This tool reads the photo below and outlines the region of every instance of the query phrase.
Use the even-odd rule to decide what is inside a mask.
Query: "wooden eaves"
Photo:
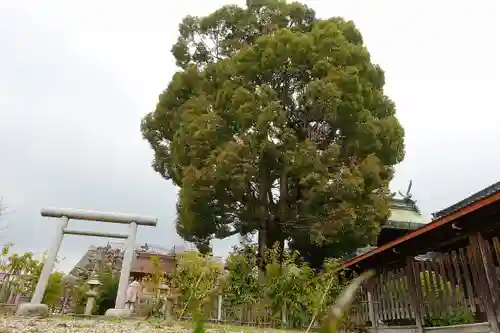
[[[349,269],[384,268],[383,265],[389,265],[391,261],[404,262],[406,256],[422,254],[422,250],[427,246],[434,251],[440,246],[448,245],[454,242],[458,242],[466,237],[466,232],[489,230],[495,229],[498,233],[500,226],[500,182],[498,182],[433,215],[435,219],[429,223],[417,229],[390,242],[349,260],[341,264],[341,269]]]

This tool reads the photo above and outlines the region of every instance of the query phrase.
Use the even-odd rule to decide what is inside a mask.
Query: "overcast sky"
[[[160,222],[156,228],[141,228],[137,241],[169,247],[183,243],[174,229],[176,188],[153,171],[150,165],[152,153],[147,143],[142,140],[139,127],[141,118],[155,107],[158,95],[167,85],[176,67],[169,50],[177,36],[177,25],[186,14],[203,15],[225,4],[245,1],[199,0],[170,1],[160,0],[137,1],[127,0],[43,0],[0,0],[0,194],[13,212],[3,218],[9,229],[3,232],[2,241],[13,241],[18,249],[38,253],[45,250],[54,235],[55,220],[40,217],[40,207],[52,206],[123,212],[159,216]],[[392,188],[404,190],[412,178],[414,197],[427,216],[498,180],[500,173],[500,135],[496,134],[500,120],[499,96],[500,92],[500,1],[490,0],[395,1],[311,0],[305,2],[316,10],[320,17],[341,16],[353,20],[361,31],[374,61],[386,71],[386,91],[396,102],[398,116],[406,131],[406,159],[398,168]],[[61,266],[70,268],[91,244],[105,244],[108,240],[70,236],[65,239],[60,255],[67,258]],[[225,255],[231,247],[231,241],[215,242],[215,254]],[[106,225],[97,227],[103,230],[126,230],[126,226]],[[89,222],[71,223],[81,229],[97,228]]]

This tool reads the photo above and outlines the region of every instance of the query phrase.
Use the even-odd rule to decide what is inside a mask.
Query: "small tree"
[[[269,310],[273,313],[275,323],[280,324],[283,310],[286,314],[288,323],[294,327],[304,327],[314,314],[319,318],[323,316],[327,308],[340,293],[344,287],[338,267],[339,261],[331,259],[326,262],[323,270],[319,273],[315,271],[302,259],[297,251],[286,250],[282,251],[277,244],[266,251],[266,263],[265,274],[259,274],[257,259],[258,253],[256,244],[243,243],[235,248],[228,258],[227,263],[228,274],[224,292],[225,307],[230,314],[236,315],[240,308],[248,306],[259,309],[263,316]],[[260,316],[255,320],[261,320]]]
[[[144,281],[152,291],[156,293],[161,284],[165,282],[165,274],[163,266],[161,262],[161,258],[158,256],[153,256],[148,260],[150,260],[152,267],[152,275],[148,276],[143,279],[143,283]]]
[[[49,306],[49,308],[54,309],[61,305],[61,297],[64,293],[64,288],[65,288],[63,280],[63,273],[59,272],[55,272],[50,275],[48,283],[43,298],[42,303],[43,303]]]
[[[100,287],[98,298],[96,303],[97,313],[100,315],[104,315],[107,310],[114,307],[118,289],[119,281],[119,275],[111,269],[106,267],[101,270],[99,274],[99,278],[102,284]]]
[[[224,290],[224,300],[230,310],[235,308],[233,307],[244,304],[249,305],[257,304],[262,301],[263,293],[259,279],[259,274],[257,258],[257,246],[254,244],[240,244],[240,246],[236,246],[233,252],[228,256],[226,265],[228,270],[227,283]]]
[[[204,255],[194,251],[188,251],[179,255],[177,265],[172,274],[172,280],[177,293],[179,294],[179,300],[183,307],[180,311],[185,313],[188,312],[194,317],[201,315],[203,309],[202,300],[204,300],[210,295],[212,290],[216,287],[223,268],[219,263],[215,262],[211,256]]]
[[[18,294],[32,296],[40,276],[43,265],[44,255],[40,260],[35,258],[32,252],[27,252],[20,254],[11,252],[12,244],[4,245],[1,255],[2,259],[1,269],[7,273],[8,277],[2,287],[2,299],[8,297],[7,293],[13,294]],[[63,273],[58,272],[53,272],[50,276],[42,302],[46,304],[53,309],[59,305],[60,298],[64,292],[64,284],[62,280]]]
[[[8,274],[7,278],[2,287],[2,296],[4,299],[8,297],[8,293],[19,293],[25,295],[31,295],[34,291],[36,285],[40,275],[42,264],[39,260],[35,259],[32,253],[28,252],[21,254],[11,252],[11,246],[6,246],[3,250],[3,256],[8,258],[7,259],[4,265],[4,271]]]
[[[295,251],[286,250],[282,252],[277,246],[267,250],[267,257],[266,274],[260,274],[257,259],[258,253],[256,244],[243,244],[235,249],[230,255],[227,262],[227,272],[217,284],[212,284],[210,289],[205,289],[203,294],[208,296],[194,300],[192,304],[198,306],[191,313],[195,320],[198,331],[203,327],[202,322],[207,320],[208,313],[219,292],[223,292],[226,315],[236,314],[241,310],[253,310],[253,320],[258,323],[269,318],[266,311],[271,310],[273,317],[273,326],[281,326],[283,310],[287,318],[287,322],[291,327],[300,328],[310,325],[312,321],[321,321],[327,317],[326,325],[345,326],[349,323],[349,316],[345,317],[342,313],[352,302],[360,280],[355,280],[356,288],[348,287],[347,277],[339,269],[339,260],[330,259],[325,263],[323,271],[317,272],[310,268],[307,263],[301,260],[299,254]],[[196,265],[184,265],[182,271],[189,270],[191,277],[190,287],[201,276],[200,271],[195,267],[201,267],[199,261],[193,260],[189,263],[198,262]],[[341,296],[338,310],[333,317],[329,311],[339,297],[347,289],[347,296]],[[200,311],[204,305],[208,307]],[[246,320],[243,316],[238,320]],[[190,294],[181,296],[187,298]],[[340,310],[341,317],[337,316]]]
[[[145,286],[149,291],[153,292],[153,297],[150,302],[149,307],[147,310],[147,317],[160,317],[164,314],[162,312],[163,304],[163,300],[160,294],[160,285],[166,282],[165,272],[159,256],[153,256],[149,259],[152,266],[152,274],[142,279],[143,287]]]

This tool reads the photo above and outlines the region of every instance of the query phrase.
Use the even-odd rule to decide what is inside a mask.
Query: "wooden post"
[[[377,333],[378,331],[378,318],[377,314],[378,308],[376,305],[377,302],[375,290],[378,279],[374,278],[367,282],[367,298],[368,302],[369,316],[371,323],[372,328],[372,332]]]
[[[218,295],[217,308],[217,322],[221,323],[222,321],[222,311],[223,299],[223,295],[221,294]]]
[[[17,307],[19,305],[20,301],[20,299],[24,290],[24,288],[25,282],[24,277],[21,277],[20,286],[15,298],[14,303],[16,306]]]
[[[283,327],[287,328],[287,316],[286,307],[286,303],[284,304],[283,305],[281,309],[281,319]]]
[[[406,273],[409,285],[408,285],[410,296],[410,300],[411,304],[414,314],[417,328],[417,332],[424,333],[424,323],[422,309],[421,305],[422,299],[421,295],[422,291],[419,273],[415,270],[414,259],[413,257],[407,257]]]
[[[169,322],[171,322],[174,320],[173,311],[173,303],[175,299],[172,295],[166,297],[166,305],[164,315],[164,319]]]
[[[488,271],[486,267],[488,261],[486,255],[486,251],[484,247],[484,241],[480,233],[477,233],[469,238],[474,253],[472,267],[477,271],[479,282],[477,287],[483,303],[487,317],[493,333],[500,333],[499,324],[493,302],[492,292],[488,280],[495,277],[488,277]]]

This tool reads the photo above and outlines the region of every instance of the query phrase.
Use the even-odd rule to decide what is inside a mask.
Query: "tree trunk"
[[[268,218],[267,179],[266,170],[264,165],[261,161],[260,175],[259,184],[259,194],[260,214],[260,218],[258,236],[259,260],[259,267],[262,272],[265,271],[266,264],[266,260],[265,256],[268,239]]]

